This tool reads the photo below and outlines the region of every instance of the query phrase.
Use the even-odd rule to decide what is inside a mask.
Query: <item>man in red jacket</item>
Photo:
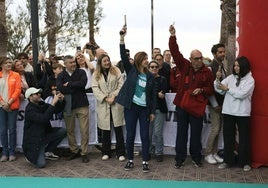
[[[176,105],[177,119],[177,134],[175,150],[176,150],[175,164],[175,168],[179,168],[184,165],[184,162],[187,156],[188,127],[190,123],[190,154],[192,159],[192,163],[197,167],[202,166],[201,160],[202,156],[201,153],[202,147],[201,140],[201,136],[203,124],[203,116],[198,116],[190,111],[181,106],[184,93],[191,91],[191,95],[198,97],[204,98],[205,103],[207,97],[213,94],[213,76],[210,70],[204,65],[202,53],[198,50],[193,50],[190,55],[190,61],[184,58],[179,49],[178,45],[176,41],[176,30],[172,24],[169,29],[171,35],[169,39],[169,47],[176,66],[180,70],[181,75],[178,79],[178,87],[175,98],[173,103]],[[205,109],[203,109],[202,112],[198,112],[201,114],[205,114]]]

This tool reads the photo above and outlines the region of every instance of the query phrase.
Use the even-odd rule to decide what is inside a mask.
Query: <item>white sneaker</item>
[[[217,162],[215,158],[214,158],[212,154],[210,154],[205,157],[205,161],[209,163],[210,164],[217,164]]]
[[[9,161],[15,161],[17,159],[16,156],[12,155],[10,156],[9,157]]]
[[[224,169],[229,168],[229,165],[225,164],[227,163],[222,163],[217,167],[220,169]]]
[[[109,156],[107,155],[103,155],[102,158],[103,162],[104,161],[109,159]]]
[[[60,157],[56,155],[52,152],[45,152],[45,159],[50,160],[58,160],[59,158]]]
[[[219,163],[222,163],[223,161],[223,159],[219,156],[216,154],[213,155],[213,156],[215,160]]]
[[[249,165],[245,165],[243,168],[243,171],[247,172],[251,170],[251,167]]]
[[[118,159],[120,162],[125,161],[125,157],[123,155],[118,158]]]
[[[8,157],[4,155],[3,154],[0,160],[1,162],[5,162],[8,161]]]

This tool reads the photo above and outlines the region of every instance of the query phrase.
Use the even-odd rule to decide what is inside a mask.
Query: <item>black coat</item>
[[[27,159],[34,164],[36,164],[41,146],[44,145],[45,141],[46,135],[52,131],[52,127],[50,121],[52,118],[54,113],[57,113],[63,110],[65,102],[58,102],[55,107],[42,101],[38,104],[38,105],[31,102],[28,103],[25,109],[25,119],[24,123],[23,142],[22,146],[24,154]]]
[[[58,76],[56,81],[57,89],[62,92],[65,96],[65,94],[70,94],[71,96],[71,109],[75,109],[76,108],[89,106],[89,104],[85,89],[86,83],[87,83],[87,79],[86,72],[83,70],[78,68],[72,73],[71,77],[66,70],[62,71]],[[67,82],[68,82],[68,85],[66,86],[63,85]],[[69,102],[67,101],[66,101],[67,103]]]
[[[158,97],[158,92],[162,91],[162,93],[166,94],[168,91],[167,86],[167,82],[165,77],[163,76],[158,76],[160,77],[156,77],[155,80],[157,91],[157,98],[156,109],[158,109],[163,113],[167,113],[168,111],[166,100],[164,97],[163,99]]]
[[[212,73],[215,80],[216,78],[216,74],[219,68],[219,65],[215,59],[213,59],[212,63],[208,66],[211,67]],[[216,92],[214,92],[215,97],[217,102],[219,106],[222,106],[224,99],[224,95],[222,95]],[[222,66],[222,68],[224,72],[225,76],[227,76],[227,75],[224,68]],[[221,76],[220,81],[224,80],[223,79]]]

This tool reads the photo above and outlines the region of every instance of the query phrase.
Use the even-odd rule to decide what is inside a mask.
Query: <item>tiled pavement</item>
[[[174,156],[170,155],[165,155],[163,162],[157,162],[153,159],[149,162],[150,168],[150,173],[143,173],[141,165],[141,155],[135,156],[134,160],[135,166],[132,171],[125,171],[124,168],[126,162],[120,162],[114,157],[106,161],[101,161],[101,153],[93,147],[89,155],[90,159],[90,163],[82,163],[80,158],[70,161],[66,161],[66,153],[60,153],[63,155],[59,161],[48,161],[46,168],[38,169],[34,167],[25,161],[23,154],[19,153],[17,161],[11,162],[6,162],[0,163],[0,176],[22,176],[45,177],[67,177],[90,178],[108,178],[131,179],[165,180],[192,181],[201,181],[224,182],[256,183],[264,184],[268,184],[268,167],[263,167],[249,171],[251,172],[245,172],[240,168],[234,168],[221,170],[217,168],[217,165],[210,165],[204,162],[203,163],[203,167],[197,168],[192,165],[190,158],[186,159],[185,166],[180,169],[174,169]]]

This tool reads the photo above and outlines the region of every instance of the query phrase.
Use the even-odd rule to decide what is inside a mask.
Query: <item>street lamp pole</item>
[[[36,65],[38,61],[39,49],[39,26],[38,9],[38,0],[31,0],[30,2],[31,12],[31,16],[32,32],[31,31],[32,37],[32,46],[33,58],[34,70],[36,73]]]
[[[154,46],[154,2],[155,1],[151,0],[151,51],[152,57],[153,59],[153,54],[152,53]]]

